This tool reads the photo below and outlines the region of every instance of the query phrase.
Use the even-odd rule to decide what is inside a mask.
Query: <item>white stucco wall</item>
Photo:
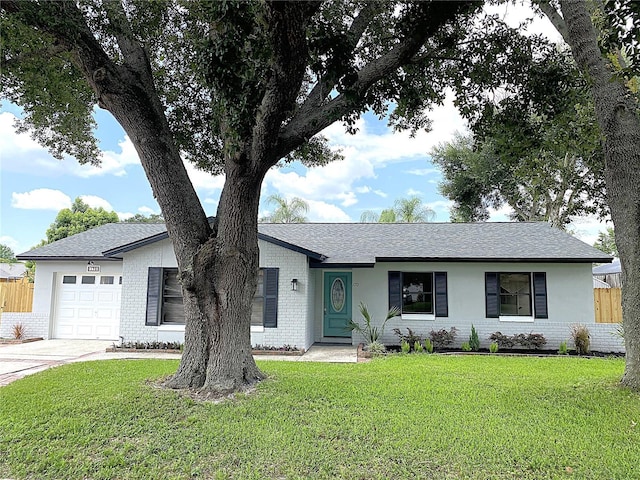
[[[306,349],[312,344],[311,336],[307,330],[307,322],[312,322],[307,315],[309,304],[313,299],[313,290],[309,278],[306,256],[267,242],[259,241],[260,254],[259,265],[264,268],[271,267],[279,267],[278,310],[278,328],[252,327],[251,341],[253,345],[264,345],[278,347],[286,344]],[[127,341],[184,341],[184,326],[145,326],[148,267],[177,267],[176,261],[172,246],[168,239],[135,250],[124,255],[123,270],[123,284],[120,335]],[[294,292],[291,288],[291,281],[294,277],[298,280],[298,290]]]
[[[74,274],[79,276],[87,273],[87,261],[39,261],[36,265],[36,270],[34,282],[34,294],[32,308],[32,312],[11,315],[3,314],[2,321],[0,325],[0,337],[6,338],[11,336],[9,328],[15,323],[19,322],[26,326],[28,335],[42,337],[46,339],[51,338],[53,331],[54,316],[57,298],[56,291],[57,278],[62,275]],[[108,275],[119,276],[123,274],[122,261],[94,261],[94,265],[100,265],[100,275]]]
[[[410,320],[397,317],[387,323],[383,343],[398,344],[398,337],[392,333],[393,328],[399,328],[405,333],[407,327],[426,338],[430,331],[455,326],[458,330],[456,346],[468,340],[472,323],[478,332],[482,347],[488,347],[490,343],[487,337],[494,332],[499,331],[506,335],[521,333],[543,333],[548,342],[545,348],[557,349],[561,341],[567,341],[570,346],[570,324],[583,322],[591,331],[592,349],[604,351],[619,351],[622,347],[621,341],[610,333],[616,326],[595,324],[591,264],[521,263],[456,263],[435,262],[421,264],[399,263],[379,263],[372,269],[353,269],[353,319],[360,319],[358,304],[363,301],[379,324],[388,310],[388,271],[447,271],[449,316],[418,320]],[[526,321],[513,317],[498,319],[485,317],[485,272],[546,272],[548,313],[549,319],[530,319]],[[363,341],[360,336],[354,335],[353,344]]]

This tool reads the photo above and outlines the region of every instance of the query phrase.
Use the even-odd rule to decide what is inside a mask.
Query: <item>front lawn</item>
[[[159,390],[145,382],[174,372],[178,362],[158,360],[120,360],[79,363],[52,369],[0,388],[0,478],[113,479],[256,478],[334,478],[357,479],[419,478],[454,479],[640,478],[640,396],[616,386],[625,365],[621,359],[537,358],[478,356],[413,355],[379,359],[367,364],[323,364],[263,361],[258,364],[270,376],[254,394],[221,404],[199,403],[170,391]]]

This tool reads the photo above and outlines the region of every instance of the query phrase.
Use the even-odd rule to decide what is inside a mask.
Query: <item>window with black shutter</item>
[[[389,299],[389,309],[396,307],[404,314],[434,314],[439,317],[448,317],[447,272],[409,272],[389,271],[388,275]]]

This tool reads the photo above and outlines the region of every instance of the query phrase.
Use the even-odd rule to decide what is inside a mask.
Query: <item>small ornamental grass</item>
[[[23,323],[18,322],[13,325],[11,329],[14,339],[19,340],[23,340],[26,336],[26,329]]]
[[[269,377],[252,392],[220,403],[201,403],[179,393],[154,387],[157,380],[176,371],[178,361],[157,359],[96,361],[68,364],[27,377],[0,389],[0,478],[49,480],[197,478],[224,479],[387,479],[437,478],[442,479],[624,479],[637,477],[640,442],[639,395],[617,386],[624,369],[624,360],[599,358],[418,355],[381,356],[367,363],[339,364],[258,360],[258,365]]]
[[[577,354],[580,355],[588,355],[590,352],[590,333],[588,329],[585,325],[581,324],[571,324],[571,334]]]

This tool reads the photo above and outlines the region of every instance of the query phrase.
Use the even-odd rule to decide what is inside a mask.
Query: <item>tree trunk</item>
[[[640,120],[637,113],[638,106],[633,97],[619,78],[614,78],[610,63],[603,58],[596,40],[597,36],[584,1],[561,0],[561,8],[567,28],[567,37],[577,64],[591,81],[591,90],[594,100],[597,119],[604,136],[605,172],[608,201],[616,233],[616,242],[621,261],[623,285],[622,296],[623,320],[626,350],[626,363],[622,384],[640,391],[640,177]]]

